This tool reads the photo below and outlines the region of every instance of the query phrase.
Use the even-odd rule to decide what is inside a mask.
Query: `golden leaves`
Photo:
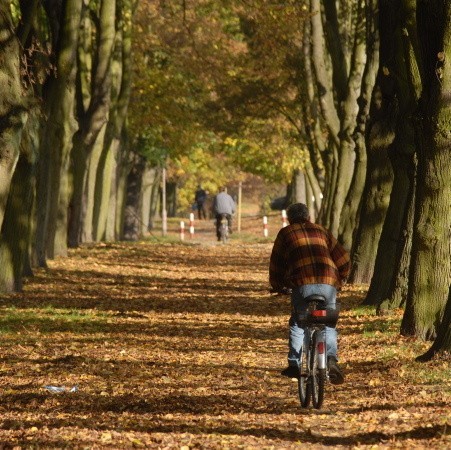
[[[425,344],[399,337],[400,311],[394,311],[378,318],[372,309],[358,306],[366,293],[367,286],[348,286],[341,294],[342,309],[339,324],[339,355],[346,374],[346,384],[339,386],[327,385],[323,411],[300,410],[296,384],[278,375],[286,362],[289,299],[270,296],[267,291],[267,265],[272,242],[247,244],[236,236],[226,245],[216,245],[212,223],[203,223],[203,232],[191,244],[152,242],[92,246],[70,251],[69,258],[52,261],[50,270],[39,270],[22,295],[3,299],[1,320],[4,327],[0,371],[1,415],[0,440],[18,446],[61,447],[183,449],[289,449],[331,447],[362,448],[449,448],[451,375],[448,361],[419,365],[413,358]],[[41,387],[48,384],[80,387],[76,393],[49,394]],[[248,233],[261,233],[261,224],[246,222],[242,224]]]

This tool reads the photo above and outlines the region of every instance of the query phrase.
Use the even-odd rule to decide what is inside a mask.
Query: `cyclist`
[[[222,215],[226,216],[228,223],[229,233],[233,232],[232,231],[232,216],[235,212],[236,207],[233,199],[227,192],[227,187],[221,187],[219,192],[214,198],[212,208],[215,216],[216,222],[216,233],[218,241],[221,241],[221,236],[220,231]]]
[[[291,297],[292,313],[289,322],[289,340],[288,367],[280,373],[290,378],[299,377],[298,364],[305,331],[297,324],[295,311],[301,312],[306,310],[307,305],[303,300],[311,294],[319,294],[325,296],[327,308],[335,305],[337,292],[345,281],[350,271],[350,256],[329,230],[320,225],[311,222],[307,206],[302,203],[296,203],[288,207],[287,214],[289,225],[280,230],[275,240],[270,259],[269,280],[273,290],[281,292],[287,287],[292,289]],[[335,328],[326,327],[327,353],[327,359],[330,379],[333,384],[340,384],[344,382],[344,376],[338,364],[337,353],[337,332]]]

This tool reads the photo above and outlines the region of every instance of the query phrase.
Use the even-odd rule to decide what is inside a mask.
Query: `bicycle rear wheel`
[[[228,227],[227,218],[225,217],[224,216],[221,220],[220,230],[221,240],[224,243],[226,243],[228,238]]]
[[[320,369],[318,366],[319,353],[318,350],[318,334],[319,333],[315,332],[312,338],[312,356],[310,364],[311,368],[312,397],[312,401],[314,408],[320,409],[322,405],[324,400],[324,396],[326,375],[326,369]]]
[[[308,348],[306,348],[306,345],[303,345],[300,353],[300,357],[299,368],[300,372],[298,382],[298,390],[300,402],[302,407],[308,407],[312,396],[312,380],[310,374],[308,356]]]

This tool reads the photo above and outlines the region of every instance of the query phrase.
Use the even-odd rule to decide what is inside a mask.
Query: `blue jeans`
[[[306,310],[308,304],[303,300],[310,295],[315,294],[322,294],[326,299],[326,303],[327,307],[335,306],[336,302],[337,291],[335,287],[325,284],[310,284],[297,287],[292,289],[291,299],[292,307],[292,314],[289,321],[289,343],[288,362],[289,366],[298,366],[300,356],[300,352],[304,339],[304,332],[303,328],[299,327],[296,321],[295,310],[301,312]],[[337,329],[326,326],[326,335],[327,347],[326,352],[327,356],[333,356],[337,359]]]

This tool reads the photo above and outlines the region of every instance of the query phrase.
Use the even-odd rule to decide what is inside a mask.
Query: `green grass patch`
[[[0,313],[0,334],[11,333],[26,330],[33,332],[43,333],[62,332],[68,331],[73,332],[86,332],[90,333],[105,332],[108,322],[110,318],[107,314],[85,310],[81,311],[73,309],[58,309],[48,306],[41,309],[21,309],[13,307],[3,308]]]

